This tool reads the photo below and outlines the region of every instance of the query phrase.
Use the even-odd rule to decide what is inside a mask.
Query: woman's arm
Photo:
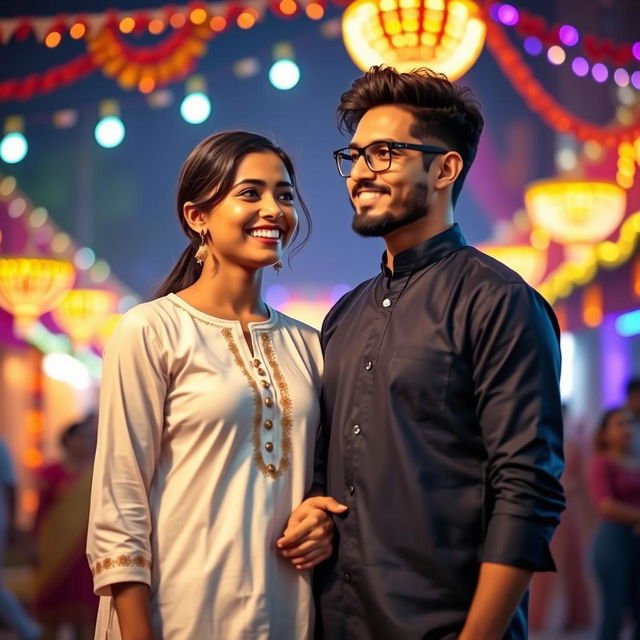
[[[124,582],[112,585],[112,596],[118,619],[123,640],[154,640],[149,607],[149,589],[146,584],[131,582]]]
[[[636,525],[640,524],[640,509],[620,502],[608,497],[597,502],[598,513],[601,517],[624,524]]]
[[[151,583],[151,514],[149,496],[152,480],[160,454],[166,392],[166,351],[155,336],[152,323],[136,307],[122,319],[104,353],[99,416],[98,439],[94,469],[88,531],[87,553],[93,576],[95,593],[114,597],[122,634],[125,640],[151,637],[140,633],[150,628],[148,587]]]

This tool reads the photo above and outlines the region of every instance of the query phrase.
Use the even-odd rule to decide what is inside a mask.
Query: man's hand
[[[330,557],[332,550],[333,524],[328,512],[339,514],[344,513],[349,507],[337,502],[334,498],[326,496],[317,496],[306,499],[293,512],[289,518],[284,534],[276,543],[281,556],[289,560],[296,569],[303,570],[311,568]]]

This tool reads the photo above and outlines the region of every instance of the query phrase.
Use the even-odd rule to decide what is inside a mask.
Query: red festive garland
[[[500,26],[491,20],[487,20],[487,44],[506,77],[532,110],[536,112],[545,122],[555,130],[564,133],[570,133],[580,140],[596,140],[607,146],[618,144],[623,141],[633,141],[640,136],[640,122],[629,126],[602,127],[585,121],[570,113],[565,109],[544,89],[523,60],[517,48],[512,45]]]
[[[70,85],[94,72],[97,68],[89,54],[84,54],[73,60],[42,73],[33,73],[24,78],[7,80],[0,83],[0,102],[15,100],[28,100],[37,95],[49,93],[62,87]]]

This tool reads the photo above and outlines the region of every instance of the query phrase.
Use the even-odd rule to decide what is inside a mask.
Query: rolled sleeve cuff
[[[548,540],[545,534],[546,527],[517,517],[506,515],[494,515],[490,521],[482,553],[481,562],[488,562],[512,566],[532,571],[555,571],[556,567],[550,552]]]
[[[93,576],[94,591],[97,596],[111,596],[111,585],[124,582],[138,582],[151,586],[151,559],[146,555],[139,553],[121,554],[102,557],[90,565]]]

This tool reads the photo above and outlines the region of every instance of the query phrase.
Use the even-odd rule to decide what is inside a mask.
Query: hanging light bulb
[[[95,138],[99,145],[105,148],[113,148],[121,144],[125,136],[125,128],[123,123],[119,116],[119,109],[117,101],[113,100],[106,100],[101,103],[100,108],[100,114],[101,118],[95,128]]]
[[[186,83],[186,94],[180,106],[180,113],[184,120],[190,124],[200,124],[208,119],[211,113],[211,103],[206,93],[206,83],[202,76],[196,75],[189,78]]]

